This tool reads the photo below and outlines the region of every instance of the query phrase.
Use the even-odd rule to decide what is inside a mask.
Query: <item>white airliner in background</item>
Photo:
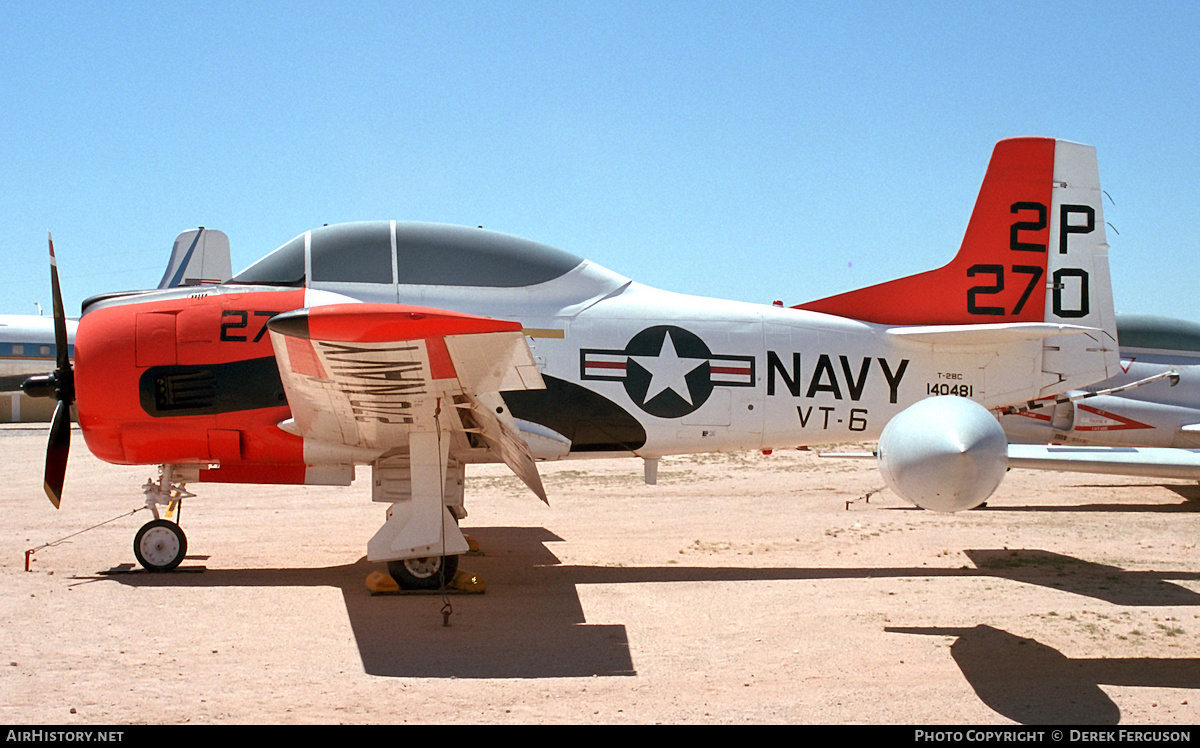
[[[36,315],[0,315],[0,422],[49,422],[53,414],[54,402],[43,398],[31,398],[21,393],[21,384],[32,375],[54,370],[57,356],[53,318]],[[221,231],[201,227],[180,233],[174,243],[159,289],[188,286],[220,284],[232,276],[228,237]],[[68,355],[74,357],[73,344],[77,320],[67,319]]]

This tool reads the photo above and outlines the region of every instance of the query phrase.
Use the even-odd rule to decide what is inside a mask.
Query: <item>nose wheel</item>
[[[189,473],[188,466],[168,465],[161,466],[159,480],[148,480],[143,488],[146,498],[146,506],[153,512],[155,519],[148,522],[139,529],[134,540],[135,557],[145,570],[152,572],[166,572],[177,568],[185,557],[187,549],[186,537],[179,524],[181,500],[195,495],[186,490],[186,481],[199,478],[194,468]],[[159,505],[166,505],[165,518],[159,511]]]
[[[142,526],[137,533],[134,540],[134,553],[138,562],[149,572],[163,572],[176,569],[186,556],[187,542],[184,532],[175,522],[165,519],[155,519]]]

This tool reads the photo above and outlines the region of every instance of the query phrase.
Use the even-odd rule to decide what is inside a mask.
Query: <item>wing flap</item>
[[[478,395],[465,395],[466,407],[470,412],[470,418],[476,426],[476,432],[519,478],[544,502],[548,504],[548,499],[529,446],[519,434],[519,428],[505,406],[503,400],[495,393],[485,393]]]
[[[352,303],[314,307],[277,315],[268,326],[294,422],[290,428],[305,438],[356,447],[384,450],[406,446],[410,432],[462,428],[460,421],[443,412],[456,396],[474,402],[491,392],[545,388],[519,323],[446,311],[401,305]],[[497,452],[512,454],[518,447],[506,443],[502,426],[492,426]],[[526,472],[533,464],[531,456],[518,472]]]

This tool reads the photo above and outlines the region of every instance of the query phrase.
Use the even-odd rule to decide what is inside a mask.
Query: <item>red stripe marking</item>
[[[1024,417],[1049,422],[1052,420],[1050,415],[1025,411],[1016,414]]]
[[[328,379],[328,375],[324,369],[310,341],[290,336],[284,336],[290,364],[291,371],[302,376],[308,376],[323,379]]]
[[[444,339],[440,337],[432,337],[425,340],[430,366],[430,372],[432,379],[452,379],[458,377],[455,368]]]
[[[1127,430],[1148,429],[1153,427],[1130,418],[1085,405],[1079,404],[1078,409],[1106,418],[1117,421],[1118,425],[1107,424],[1092,426],[1076,426],[1074,431],[1106,431]]]

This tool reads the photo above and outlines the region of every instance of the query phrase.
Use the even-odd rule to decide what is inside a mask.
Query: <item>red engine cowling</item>
[[[90,451],[105,461],[121,464],[200,464],[202,481],[272,483],[305,483],[302,440],[277,428],[290,415],[266,326],[272,316],[304,306],[304,289],[268,290],[217,288],[182,296],[177,292],[103,305],[84,313],[75,337],[75,380],[78,420]]]

